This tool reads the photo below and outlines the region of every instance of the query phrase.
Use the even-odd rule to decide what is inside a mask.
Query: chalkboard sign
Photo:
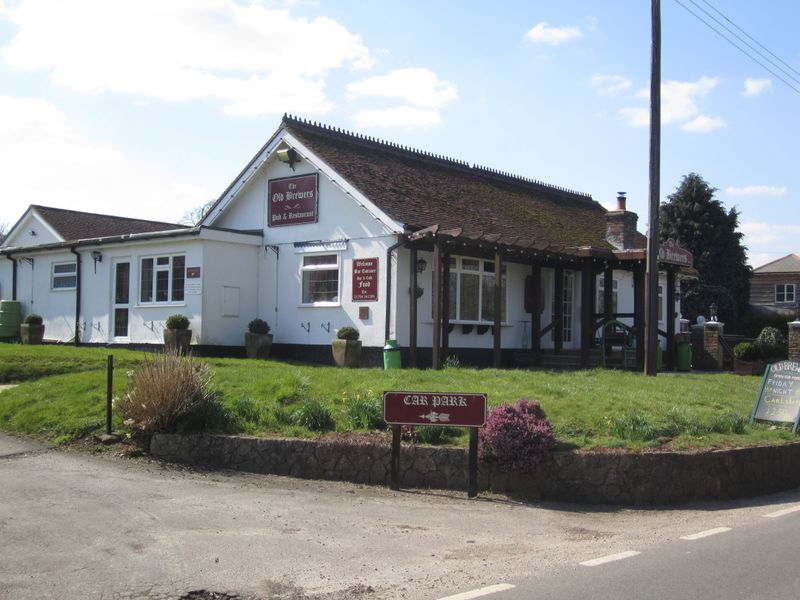
[[[751,422],[758,420],[793,424],[792,432],[796,432],[800,418],[800,363],[787,360],[768,365],[756,402],[751,420]]]

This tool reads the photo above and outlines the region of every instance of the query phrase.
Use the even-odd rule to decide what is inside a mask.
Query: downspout
[[[385,327],[385,340],[389,340],[390,336],[391,307],[392,303],[391,299],[392,291],[392,254],[397,248],[403,245],[404,241],[405,240],[401,239],[387,249],[387,265],[386,270],[387,274],[386,287],[386,304]]]
[[[73,247],[69,249],[76,257],[76,290],[75,313],[75,325],[74,346],[80,346],[80,337],[79,333],[80,321],[81,293],[81,254]]]

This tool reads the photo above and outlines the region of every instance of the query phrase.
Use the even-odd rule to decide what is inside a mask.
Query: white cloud
[[[361,39],[331,18],[321,17],[310,20],[291,16],[288,10],[271,9],[254,2],[242,6],[231,0],[141,0],[125,3],[106,0],[21,0],[13,5],[0,4],[0,17],[16,25],[17,32],[0,51],[0,58],[16,69],[49,71],[52,82],[86,94],[114,92],[176,102],[209,98],[221,99],[229,114],[250,115],[291,111],[322,114],[331,107],[324,94],[325,78],[330,71],[344,67],[369,68],[373,62]]]
[[[744,82],[744,88],[742,95],[749,97],[760,95],[771,87],[772,81],[769,79],[759,79],[747,78]]]
[[[536,44],[558,45],[572,40],[581,38],[583,34],[579,28],[570,26],[558,27],[551,27],[545,22],[538,23],[525,34],[525,38],[529,41]]]
[[[711,117],[704,115],[698,115],[697,117],[687,123],[683,124],[681,128],[685,131],[703,133],[707,133],[720,128],[726,127],[727,125],[724,120],[718,117]]]
[[[217,192],[197,181],[181,182],[155,165],[130,159],[117,149],[89,135],[54,106],[40,99],[0,96],[0,164],[15,166],[3,170],[3,219],[13,223],[31,203],[41,204],[71,209],[138,217],[152,215],[155,220],[177,220],[187,211],[208,201]]]
[[[430,127],[441,124],[442,120],[438,112],[434,110],[403,106],[391,108],[358,111],[353,117],[354,122],[359,126],[364,127],[395,128]]]
[[[787,188],[784,186],[779,187],[775,186],[757,185],[749,185],[751,186],[737,187],[728,186],[724,189],[725,193],[731,196],[762,196],[779,197],[787,195]]]
[[[597,89],[599,94],[609,96],[616,96],[623,91],[630,88],[633,84],[630,80],[624,77],[616,75],[607,75],[599,74],[591,77],[590,82],[591,86]]]
[[[427,68],[405,68],[391,71],[385,75],[377,76],[347,85],[347,91],[352,96],[364,96],[390,98],[399,98],[412,105],[427,108],[439,108],[451,103],[458,98],[457,88],[453,83],[439,80],[436,74]]]
[[[740,224],[739,230],[746,235],[745,245],[757,244],[766,245],[776,245],[776,242],[785,242],[778,245],[789,247],[795,247],[797,235],[800,234],[800,226],[796,225],[780,225],[769,223],[759,223],[752,222]]]
[[[703,77],[694,82],[668,81],[661,84],[661,124],[683,123],[683,130],[697,132],[708,132],[726,125],[720,117],[711,117],[701,114],[698,102],[711,92],[720,82],[717,78]],[[649,109],[640,107],[625,107],[618,112],[633,126],[647,126],[649,122]],[[636,93],[638,98],[649,99],[649,89],[645,88]]]

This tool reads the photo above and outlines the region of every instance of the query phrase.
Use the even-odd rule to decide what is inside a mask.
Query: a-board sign
[[[481,427],[486,424],[487,394],[447,392],[389,391],[384,393],[384,419],[387,423],[397,425],[427,425],[450,426]]]
[[[756,401],[751,421],[767,421],[793,424],[793,431],[796,432],[800,418],[800,363],[786,360],[768,365]]]

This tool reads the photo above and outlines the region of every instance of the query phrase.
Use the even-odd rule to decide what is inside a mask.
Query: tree
[[[9,224],[3,221],[0,221],[0,243],[1,245],[4,241],[6,236],[9,230]]]
[[[732,330],[736,330],[739,319],[748,308],[751,270],[746,261],[746,247],[742,245],[743,234],[737,231],[739,213],[734,207],[727,211],[714,196],[716,188],[711,187],[699,174],[691,173],[684,177],[675,191],[660,208],[660,240],[674,239],[693,254],[695,268],[699,274],[699,280],[683,287],[682,310],[684,317],[694,320],[699,314],[709,318],[709,308],[712,303],[717,303],[719,320],[726,323]]]
[[[212,199],[203,205],[194,208],[184,214],[179,221],[180,224],[193,226],[199,224],[216,201],[216,199]]]

